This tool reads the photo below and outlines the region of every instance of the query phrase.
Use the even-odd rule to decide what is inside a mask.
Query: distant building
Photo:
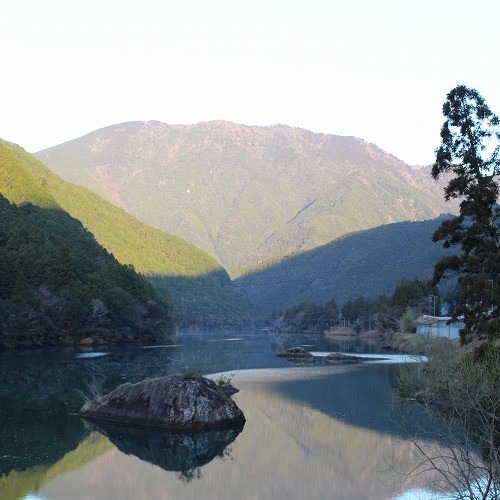
[[[448,316],[444,317],[439,317],[424,315],[416,319],[416,333],[424,335],[428,337],[445,337],[451,339],[456,339],[460,338],[459,331],[464,327],[463,318],[460,318],[455,322],[447,324],[452,318]]]

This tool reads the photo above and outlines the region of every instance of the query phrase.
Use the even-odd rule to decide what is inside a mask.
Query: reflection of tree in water
[[[0,472],[7,474],[12,470],[23,470],[35,465],[52,464],[78,445],[86,434],[80,420],[75,415],[83,404],[82,394],[91,395],[88,387],[89,383],[104,393],[126,381],[135,382],[151,376],[164,375],[168,369],[169,359],[164,356],[152,357],[142,350],[134,349],[121,349],[101,358],[89,359],[75,359],[76,349],[46,349],[0,352],[0,450]]]

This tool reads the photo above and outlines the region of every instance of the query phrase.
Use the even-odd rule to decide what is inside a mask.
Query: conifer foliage
[[[77,220],[64,211],[45,188],[0,141],[0,347],[38,346],[96,342],[100,343],[119,342],[152,342],[162,340],[174,330],[174,313],[171,303],[163,297],[130,265],[121,264],[95,240],[94,236]]]
[[[433,235],[433,241],[443,241],[446,248],[456,245],[462,246],[459,254],[443,258],[435,267],[433,279],[434,285],[451,274],[458,277],[460,288],[460,301],[454,317],[463,315],[465,326],[461,332],[461,341],[466,343],[474,339],[492,339],[500,337],[500,275],[500,210],[497,202],[499,195],[500,155],[500,120],[489,108],[482,96],[474,89],[459,85],[449,93],[443,107],[443,113],[446,119],[441,129],[441,145],[436,152],[436,158],[431,175],[436,179],[447,172],[453,175],[445,189],[445,200],[460,199],[460,212],[457,217],[443,222]]]
[[[69,344],[77,343],[87,339],[100,343],[117,342],[152,342],[161,340],[173,330],[173,307],[154,290],[152,286],[130,266],[122,265],[95,241],[94,237],[76,220],[60,209],[46,209],[27,203],[17,206],[0,195],[0,347]]]

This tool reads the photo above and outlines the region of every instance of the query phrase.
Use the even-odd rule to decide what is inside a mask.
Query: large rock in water
[[[99,397],[86,403],[80,411],[80,416],[90,419],[103,421],[182,430],[195,429],[210,429],[244,425],[245,418],[242,412],[223,388],[219,386],[213,381],[200,376],[188,377],[177,375],[172,375],[160,378],[150,379],[134,384],[127,383],[120,386],[106,396]]]

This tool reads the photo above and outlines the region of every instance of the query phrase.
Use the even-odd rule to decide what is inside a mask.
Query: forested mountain
[[[82,342],[148,342],[162,340],[175,329],[173,306],[130,266],[123,265],[96,242],[92,234],[85,230],[81,223],[64,211],[50,194],[4,145],[0,143],[0,347],[67,344]]]
[[[143,221],[179,236],[207,251],[235,273],[236,269],[274,257],[314,248],[346,234],[404,220],[425,220],[456,209],[443,201],[442,186],[431,179],[427,168],[419,169],[412,168],[375,146],[357,138],[320,134],[281,125],[269,127],[252,127],[217,121],[190,125],[169,125],[158,122],[130,122],[108,127],[61,145],[39,152],[36,156],[67,180],[86,186],[100,193]]]
[[[234,282],[247,294],[263,316],[270,314],[273,309],[282,309],[308,301],[323,304],[333,298],[339,305],[361,296],[372,299],[381,294],[391,294],[402,278],[427,280],[431,278],[434,265],[446,252],[441,245],[432,242],[431,237],[443,218],[433,220],[395,223],[349,235],[313,250],[289,256],[278,261],[270,261],[246,273]]]
[[[119,262],[133,265],[137,271],[143,274],[165,295],[171,298],[176,310],[180,326],[212,327],[217,326],[241,326],[249,321],[249,310],[244,299],[237,294],[227,273],[215,260],[206,253],[177,237],[148,226],[86,188],[65,182],[34,157],[15,144],[0,141],[0,147],[11,155],[13,162],[32,174],[30,181],[41,195],[49,198],[46,204],[57,204],[82,223],[94,235],[98,242],[114,255]]]

